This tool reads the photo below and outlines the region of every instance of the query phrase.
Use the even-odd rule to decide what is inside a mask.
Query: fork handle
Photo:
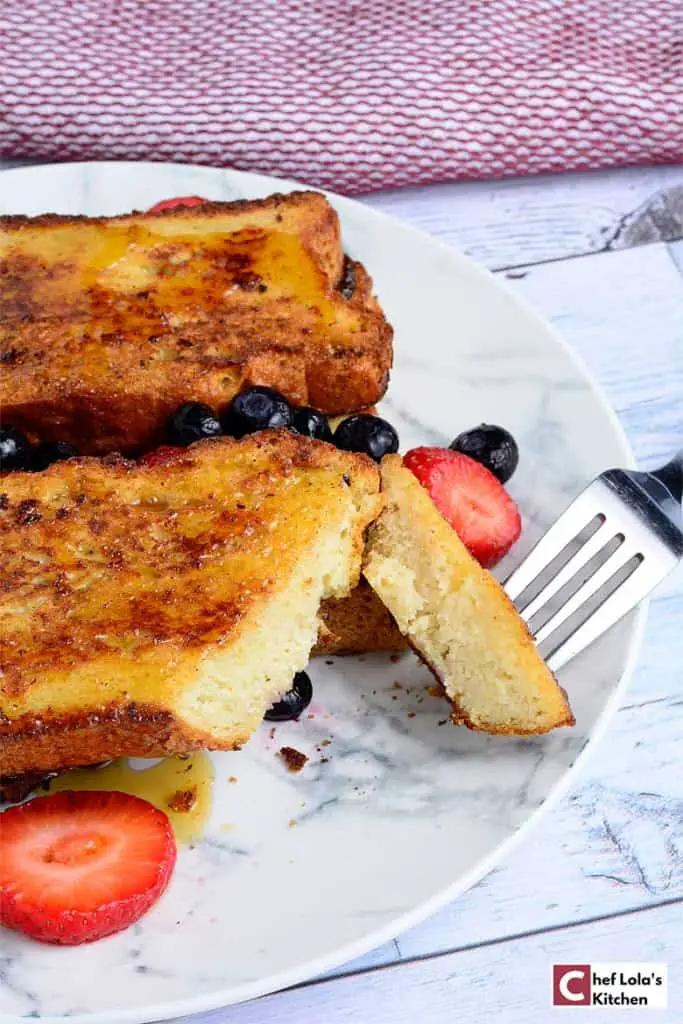
[[[683,449],[681,449],[669,462],[659,469],[650,474],[661,482],[678,501],[683,501]]]

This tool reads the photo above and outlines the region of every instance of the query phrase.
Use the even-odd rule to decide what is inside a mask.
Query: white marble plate
[[[251,998],[307,979],[361,954],[413,925],[480,879],[522,835],[532,844],[535,814],[564,788],[578,753],[601,732],[637,643],[643,616],[631,617],[561,674],[577,717],[577,727],[537,740],[489,738],[445,724],[447,705],[425,693],[431,676],[408,654],[397,664],[380,655],[313,663],[315,717],[279,727],[273,740],[264,726],[244,751],[217,756],[214,812],[204,840],[182,851],[170,889],[153,911],[127,933],[78,949],[51,948],[0,932],[0,1013],[11,1022],[28,1017],[77,1024],[130,1024],[177,1016]],[[554,331],[486,271],[432,239],[347,199],[333,198],[342,218],[346,249],[370,268],[387,315],[395,326],[395,367],[383,411],[399,430],[403,450],[420,443],[448,443],[460,430],[485,420],[506,424],[520,441],[522,463],[512,487],[525,516],[526,532],[510,561],[516,561],[586,480],[609,464],[631,464],[630,452],[617,421],[585,372]],[[249,174],[177,165],[104,163],[19,169],[1,174],[0,212],[114,214],[177,195],[198,194],[216,199],[255,198],[293,185]],[[310,755],[310,764],[298,775],[288,774],[274,753],[287,742]]]

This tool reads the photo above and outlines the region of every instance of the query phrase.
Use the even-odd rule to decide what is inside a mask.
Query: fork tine
[[[549,635],[544,646],[545,660],[552,671],[556,672],[641,602],[667,574],[668,570],[659,566],[660,571],[647,560],[640,563],[631,575],[615,590],[606,599],[597,609],[567,634],[560,629]]]
[[[541,644],[587,603],[594,595],[629,563],[636,557],[642,562],[643,556],[633,544],[625,541],[611,557],[607,559],[583,585],[535,632],[534,637],[537,645]]]
[[[527,623],[531,621],[538,612],[566,585],[576,578],[580,582],[581,572],[586,569],[590,562],[604,550],[608,548],[615,536],[619,536],[623,539],[623,534],[608,536],[608,531],[599,527],[569,558],[559,572],[552,574],[548,580],[542,584],[540,589],[532,599],[527,602],[523,593],[515,603],[518,610]]]
[[[555,523],[540,539],[518,568],[505,580],[504,587],[509,597],[516,604],[523,592],[535,582],[537,578],[556,558],[566,547],[595,523],[595,533],[600,533],[604,524],[604,516],[599,516],[593,503],[586,490],[574,500]],[[572,556],[570,551],[567,556],[567,562]]]
[[[642,601],[683,558],[683,533],[678,499],[683,480],[683,453],[656,474],[616,469],[604,471],[576,498],[504,583],[505,590],[527,625],[542,655],[553,670],[560,668]],[[667,474],[676,473],[672,484]]]

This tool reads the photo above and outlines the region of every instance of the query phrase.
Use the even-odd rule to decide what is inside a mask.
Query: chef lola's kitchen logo
[[[552,1006],[571,1007],[635,1007],[653,1009],[666,1009],[668,988],[667,965],[659,963],[625,963],[552,964]]]

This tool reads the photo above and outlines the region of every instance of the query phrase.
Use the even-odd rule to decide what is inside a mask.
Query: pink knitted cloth
[[[683,0],[2,0],[0,7],[0,156],[59,160],[151,158],[222,165],[295,177],[308,183],[350,193],[398,185],[683,159]]]

